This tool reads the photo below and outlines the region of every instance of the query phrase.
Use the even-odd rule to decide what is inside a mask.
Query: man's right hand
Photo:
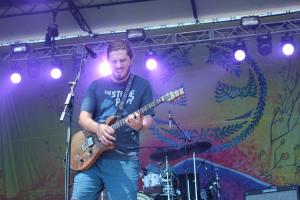
[[[92,113],[87,112],[85,111],[81,111],[79,118],[79,124],[86,130],[90,132],[96,133],[100,141],[105,145],[111,145],[113,144],[115,140],[115,135],[114,137],[115,130],[109,126],[105,124],[100,124],[96,122],[92,119]]]
[[[105,145],[112,145],[116,139],[114,135],[115,131],[114,129],[109,126],[105,124],[98,124],[96,133],[100,141]]]

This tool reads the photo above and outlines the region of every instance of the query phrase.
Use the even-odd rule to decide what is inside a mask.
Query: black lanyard
[[[130,90],[134,77],[134,76],[135,75],[131,74],[127,82],[127,84],[125,90],[123,92],[121,100],[119,104],[118,105],[116,113],[116,117],[119,119],[120,119],[124,110],[124,106]]]

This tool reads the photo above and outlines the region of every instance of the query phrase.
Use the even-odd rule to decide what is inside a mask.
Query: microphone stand
[[[69,200],[70,191],[70,151],[71,143],[72,123],[73,112],[74,98],[75,94],[74,91],[78,82],[80,78],[80,75],[89,55],[88,53],[83,57],[82,55],[81,58],[80,69],[74,81],[73,82],[69,81],[70,90],[66,98],[64,105],[65,105],[60,117],[60,122],[63,122],[66,115],[69,117],[69,122],[67,130],[66,146],[65,165],[65,200]],[[82,53],[83,55],[83,50]]]
[[[176,127],[183,136],[184,144],[184,155],[187,156],[187,143],[191,141],[191,139],[181,128],[178,124],[173,117],[173,115],[170,110],[169,112],[171,117],[168,118],[171,120],[171,121]],[[185,170],[185,175],[187,187],[187,190],[188,200],[191,200],[190,188],[189,181],[188,177],[187,170]]]

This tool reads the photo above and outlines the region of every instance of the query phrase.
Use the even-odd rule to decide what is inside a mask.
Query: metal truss
[[[73,16],[73,17],[79,26],[83,31],[87,32],[92,35],[93,33],[90,27],[83,16],[80,12],[78,8],[75,4],[73,0],[68,0],[69,9],[71,13]]]
[[[256,29],[249,29],[238,26],[232,27],[228,27],[187,32],[173,33],[161,35],[155,35],[147,36],[143,41],[132,42],[128,41],[134,49],[142,51],[148,50],[150,48],[159,50],[168,48],[181,47],[193,45],[206,45],[212,43],[219,43],[232,42],[239,38],[245,40],[257,37],[259,35],[269,33],[273,37],[278,37],[283,36],[288,33],[293,35],[300,34],[300,19],[294,19],[292,20],[288,20],[269,23],[261,24]],[[60,45],[50,48],[49,47],[35,48],[31,49],[28,53],[17,55],[10,53],[0,55],[0,60],[18,60],[41,59],[56,57],[60,57],[71,58],[78,49],[83,47],[83,44],[87,45],[98,53],[104,51],[108,41],[98,41],[96,42],[82,43],[66,45]]]
[[[29,15],[45,13],[49,13],[55,11],[57,12],[62,11],[67,11],[69,10],[68,5],[68,1],[70,0],[45,0],[43,1],[37,1],[29,3],[24,4],[26,3],[10,4],[2,4],[0,8],[0,19],[4,18]],[[95,8],[100,8],[106,6],[118,5],[125,4],[141,2],[150,1],[155,1],[153,0],[73,0],[74,4],[78,9]]]

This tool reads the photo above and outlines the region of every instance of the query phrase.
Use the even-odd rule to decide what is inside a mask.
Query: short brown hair
[[[125,50],[127,51],[127,55],[132,59],[133,55],[133,53],[132,49],[126,41],[122,40],[115,40],[111,42],[109,42],[107,49],[107,57],[109,56],[109,52],[110,53],[113,51],[121,50]]]

